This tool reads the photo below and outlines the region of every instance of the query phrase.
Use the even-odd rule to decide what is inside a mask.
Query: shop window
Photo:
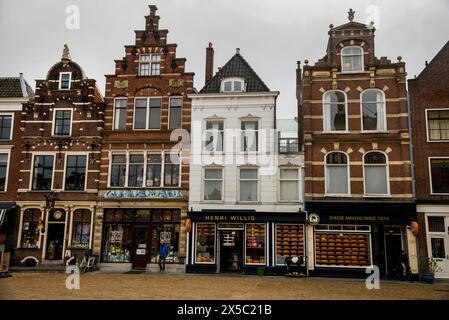
[[[8,168],[8,164],[9,154],[7,153],[0,153],[0,192],[2,192],[6,191],[7,187]]]
[[[347,155],[341,152],[331,152],[326,157],[326,194],[339,194],[344,195],[349,194],[349,170],[348,159]]]
[[[348,129],[347,125],[348,121],[347,116],[347,107],[346,94],[341,91],[329,91],[324,94],[324,132],[330,132],[347,131]]]
[[[161,59],[161,55],[159,54],[140,54],[139,59],[139,75],[142,76],[149,76],[160,75]]]
[[[209,201],[219,201],[223,200],[223,168],[208,168],[204,170],[204,200]]]
[[[170,154],[165,156],[164,169],[164,186],[173,187],[177,187],[179,186],[180,170],[180,160],[179,155],[175,154]]]
[[[54,155],[36,155],[34,158],[33,173],[33,177],[32,190],[51,190],[52,188],[53,165],[54,159]]]
[[[444,109],[442,110],[426,110],[427,115],[427,119],[428,141],[440,141],[449,140],[449,109]]]
[[[67,155],[66,173],[65,186],[65,190],[72,191],[82,191],[85,189],[86,171],[86,162],[87,156],[83,155]]]
[[[69,72],[61,72],[59,76],[59,90],[70,90],[71,84],[71,73]]]
[[[317,266],[330,266],[353,267],[367,267],[371,265],[370,240],[370,235],[367,233],[343,232],[330,231],[328,232],[321,231],[315,233],[315,258]],[[342,230],[342,225],[338,227]]]
[[[305,257],[304,246],[304,226],[302,225],[276,224],[276,265],[284,265],[286,257]]]
[[[181,128],[182,126],[182,107],[183,101],[182,97],[171,97],[170,100],[169,122],[169,129],[174,129]]]
[[[444,238],[431,238],[431,243],[432,257],[436,259],[446,259],[445,242],[444,244],[445,240]]]
[[[445,231],[445,217],[435,216],[428,216],[427,218],[428,228],[429,232],[437,232],[444,233]]]
[[[246,264],[265,265],[266,263],[266,252],[265,248],[266,240],[266,224],[246,224],[246,239],[245,262]]]
[[[73,229],[71,247],[74,248],[81,248],[88,249],[90,242],[91,218],[91,214],[90,210],[84,209],[79,209],[74,212],[73,217]]]
[[[224,125],[223,121],[217,121],[206,121],[205,142],[205,150],[212,152],[219,152],[223,151],[224,132],[223,129]]]
[[[362,106],[362,130],[367,131],[386,131],[386,118],[385,97],[384,92],[380,90],[376,89],[370,89],[365,91],[361,94]]]
[[[168,209],[164,210],[152,210],[152,223],[151,228],[152,232],[151,245],[151,262],[157,262],[157,258],[160,240],[164,240],[170,249],[166,261],[168,263],[179,263],[179,250],[180,228],[181,214],[179,209],[171,210]]]
[[[111,174],[111,179],[110,183],[111,187],[124,187],[125,185],[126,169],[127,160],[126,162],[126,155],[122,154],[115,154],[117,155],[112,155]]]
[[[114,124],[113,129],[116,130],[125,130],[126,128],[126,124],[127,104],[128,103],[127,99],[121,98],[117,98],[116,100],[115,98],[114,113]]]
[[[161,180],[162,160],[162,156],[160,155],[152,154],[148,154],[147,159],[147,164],[146,185],[148,187],[160,187],[161,185]]]
[[[430,158],[431,182],[431,193],[436,194],[449,194],[449,158]]]
[[[389,195],[388,171],[386,155],[380,152],[369,152],[364,155],[364,173],[365,195]]]
[[[359,72],[363,71],[363,49],[360,47],[346,47],[341,50],[342,62],[342,72]]]
[[[131,262],[131,255],[130,255],[132,247],[131,232],[131,227],[129,224],[121,223],[117,223],[111,224],[107,223],[105,225],[103,255],[103,262],[120,262],[122,263],[127,262]]]
[[[280,169],[280,200],[290,202],[295,201],[299,201],[299,173],[298,169]]]
[[[24,248],[39,248],[40,244],[39,243],[40,232],[38,227],[41,222],[41,211],[37,209],[27,209],[23,214],[22,230],[21,247]]]
[[[135,100],[134,117],[134,129],[160,129],[161,125],[161,112],[162,98],[139,98]]]
[[[253,202],[258,201],[258,169],[245,169],[241,168],[239,171],[239,180],[240,184],[239,189],[239,200],[243,202]]]
[[[0,115],[0,140],[11,140],[12,138],[12,115]]]
[[[258,122],[256,121],[242,121],[241,124],[241,151],[258,151]]]
[[[215,263],[215,258],[216,236],[216,228],[215,224],[201,223],[196,223],[196,254],[195,263]]]
[[[71,129],[72,111],[70,110],[55,110],[54,115],[54,130],[53,134],[56,136],[69,136],[71,133]]]
[[[129,157],[128,183],[129,188],[130,187],[142,187],[143,185],[144,162],[144,155],[140,154],[131,154]]]

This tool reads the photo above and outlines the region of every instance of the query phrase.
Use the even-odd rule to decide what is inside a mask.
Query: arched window
[[[326,194],[349,194],[349,169],[348,158],[346,154],[341,152],[332,152],[326,155]]]
[[[388,173],[387,162],[387,158],[385,154],[380,152],[370,152],[364,155],[364,175],[365,195],[389,195]]]
[[[346,47],[341,50],[342,60],[342,72],[359,72],[363,71],[363,49],[360,47]]]
[[[386,119],[385,96],[382,90],[375,89],[370,89],[364,91],[361,95],[362,121],[362,131],[386,131]]]
[[[222,79],[221,90],[223,92],[244,92],[245,90],[245,83],[243,79],[241,78],[228,78],[223,80]]]
[[[74,212],[73,217],[73,229],[71,246],[74,248],[85,248],[85,249],[89,248],[90,241],[91,219],[91,211],[87,209],[79,209]]]
[[[324,131],[330,131],[328,132],[337,131],[347,131],[347,107],[346,94],[341,91],[329,91],[324,94]]]

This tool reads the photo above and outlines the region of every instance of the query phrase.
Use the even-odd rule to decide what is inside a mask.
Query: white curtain
[[[388,190],[387,173],[386,171],[387,169],[385,165],[365,165],[365,190],[366,194],[372,194],[379,195],[388,194]]]
[[[247,181],[244,180],[240,182],[240,201],[257,201],[257,181]]]
[[[339,166],[331,165],[327,165],[327,188],[326,192],[329,194],[348,194],[348,169],[346,165],[337,165]]]
[[[377,95],[377,130],[382,131],[386,130],[385,125],[385,115],[386,117],[385,104],[386,106],[382,93],[378,91],[376,97]]]
[[[331,111],[330,98],[330,94],[328,91],[326,94],[325,92],[324,103],[324,127],[325,125],[324,131],[332,131],[332,118]]]

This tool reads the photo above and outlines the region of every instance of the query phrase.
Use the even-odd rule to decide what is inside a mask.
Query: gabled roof
[[[362,30],[366,29],[370,30],[374,30],[374,27],[372,26],[368,26],[365,24],[357,22],[351,21],[347,23],[336,27],[332,28],[332,31],[351,30]]]
[[[26,81],[21,74],[19,77],[0,77],[0,98],[32,98],[34,95],[33,89],[31,87]]]
[[[422,77],[424,75],[428,72],[433,72],[428,70],[434,69],[434,65],[438,63],[440,61],[441,63],[440,59],[443,61],[441,62],[445,64],[449,61],[445,60],[446,52],[449,52],[449,41],[446,42],[446,43],[440,50],[426,66],[417,77],[418,78]]]
[[[244,78],[246,85],[246,92],[270,92],[270,90],[239,52],[237,52],[215,75],[212,79],[207,82],[205,86],[201,89],[199,93],[220,93],[221,80],[226,78],[235,77]]]

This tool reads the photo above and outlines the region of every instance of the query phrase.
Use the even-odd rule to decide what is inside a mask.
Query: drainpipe
[[[407,104],[408,122],[410,141],[410,145],[409,149],[411,161],[411,165],[412,183],[412,189],[413,199],[416,200],[415,177],[414,169],[413,144],[413,134],[412,121],[411,119],[412,115],[410,107],[410,97],[408,89],[406,92],[407,98],[406,96],[407,100],[406,106]]]

